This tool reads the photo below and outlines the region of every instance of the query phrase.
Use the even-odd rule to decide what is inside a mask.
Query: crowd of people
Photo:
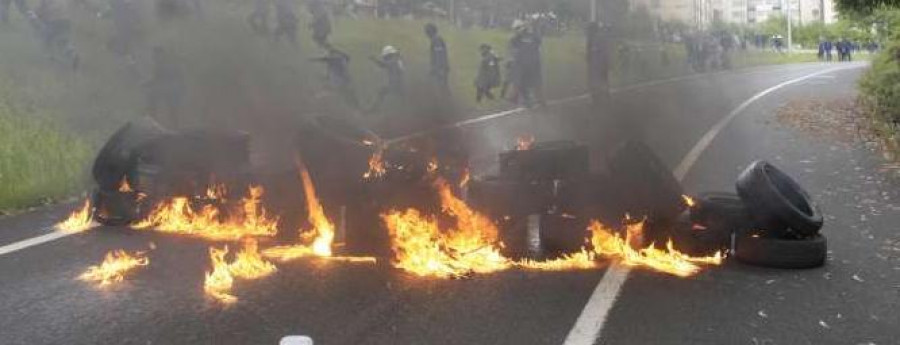
[[[838,61],[843,62],[849,62],[853,60],[853,54],[863,48],[857,43],[844,38],[843,39],[831,41],[832,40],[821,39],[818,45],[818,57],[820,61],[832,62],[834,58],[834,52],[836,52],[838,56]],[[879,49],[878,44],[873,42],[871,42],[865,45],[865,48],[869,53],[873,53]]]

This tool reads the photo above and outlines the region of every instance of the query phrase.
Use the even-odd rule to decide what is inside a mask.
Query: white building
[[[712,23],[718,21],[727,23],[748,24],[761,23],[776,15],[786,15],[789,1],[793,23],[803,25],[818,21],[833,24],[837,19],[834,0],[631,0],[632,9],[641,6],[646,8],[653,14],[666,21],[679,21],[689,25],[700,27],[707,27]]]

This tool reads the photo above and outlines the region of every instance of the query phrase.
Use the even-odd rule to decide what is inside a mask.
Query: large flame
[[[56,224],[56,228],[59,230],[72,233],[84,231],[89,229],[94,226],[93,219],[93,209],[90,200],[85,200],[82,206],[77,210],[71,213],[68,218]]]
[[[123,281],[126,273],[140,266],[147,266],[150,260],[141,252],[130,254],[123,250],[116,250],[107,253],[102,263],[98,265],[91,266],[83,273],[78,277],[80,280],[94,282],[99,284],[99,286],[105,286]]]
[[[721,251],[710,257],[691,257],[676,250],[672,241],[668,241],[665,250],[658,249],[652,244],[644,248],[640,248],[644,227],[644,221],[626,224],[626,234],[625,238],[595,220],[589,227],[592,234],[591,241],[595,252],[599,255],[621,260],[624,265],[649,268],[658,271],[675,275],[681,277],[691,276],[699,272],[700,268],[699,264],[710,264],[717,265],[721,264],[723,257]]]
[[[176,197],[160,203],[146,218],[131,227],[139,229],[154,229],[161,232],[201,237],[212,240],[236,240],[250,236],[274,236],[277,232],[278,217],[271,217],[260,203],[265,190],[261,187],[251,185],[246,196],[240,200],[239,204],[224,212],[219,205],[208,204],[198,207],[192,205],[189,197]],[[224,186],[212,186],[207,191],[206,199],[224,201]]]
[[[323,207],[319,201],[311,178],[307,170],[302,164],[298,164],[301,178],[305,194],[307,207],[307,219],[313,228],[302,232],[300,244],[288,246],[273,247],[265,250],[264,255],[268,257],[277,258],[281,260],[289,260],[309,256],[328,257],[332,257],[332,246],[335,235],[335,226],[325,215]]]
[[[512,265],[511,261],[500,254],[497,228],[489,219],[468,207],[464,202],[453,195],[445,181],[439,179],[435,184],[439,194],[444,212],[454,217],[456,221],[455,228],[442,232],[436,220],[422,215],[419,211],[412,209],[404,211],[390,211],[381,216],[387,227],[392,241],[392,249],[394,253],[394,266],[420,276],[451,277],[458,277],[473,273],[486,273],[507,269]]]

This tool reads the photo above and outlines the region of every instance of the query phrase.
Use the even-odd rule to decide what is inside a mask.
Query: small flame
[[[223,249],[219,249],[212,247],[208,248],[213,268],[211,272],[207,272],[205,276],[204,287],[204,291],[209,295],[217,300],[227,304],[236,302],[238,298],[230,294],[234,280],[225,257],[228,252],[227,244]]]
[[[686,195],[682,195],[682,197],[688,207],[692,208],[696,206],[696,202],[695,202],[694,198],[691,197]]]
[[[91,266],[83,273],[78,277],[80,280],[98,283],[101,287],[116,283],[123,281],[126,273],[140,266],[147,266],[150,260],[141,252],[130,254],[123,250],[116,250],[107,253],[102,263],[98,265]]]
[[[257,279],[269,275],[277,270],[275,265],[265,260],[260,254],[257,241],[253,239],[245,240],[244,246],[241,251],[236,254],[234,262],[229,265],[229,270],[234,277],[245,279]]]
[[[56,224],[57,229],[65,232],[74,233],[85,231],[93,227],[94,226],[93,219],[93,209],[90,200],[85,200],[81,208],[71,213],[68,218]]]
[[[264,255],[271,258],[277,258],[283,261],[310,256],[328,257],[332,256],[332,246],[335,235],[335,226],[326,216],[323,208],[317,197],[314,185],[310,176],[307,170],[302,164],[298,164],[306,198],[307,208],[308,213],[307,218],[313,229],[301,232],[301,243],[296,245],[275,247],[264,250]]]
[[[461,188],[465,188],[468,184],[470,181],[471,177],[470,172],[468,168],[466,168],[463,172],[463,174],[458,185]]]
[[[369,169],[363,174],[363,178],[367,180],[372,179],[380,178],[386,174],[386,167],[385,163],[383,159],[384,151],[385,150],[384,146],[379,145],[373,154],[370,158],[368,162]]]
[[[532,147],[535,141],[535,137],[532,135],[524,135],[526,136],[521,136],[517,138],[517,141],[516,150],[521,151],[530,150]]]
[[[124,193],[129,193],[134,191],[128,182],[127,178],[123,176],[123,178],[118,189],[119,192]]]
[[[594,268],[598,266],[595,253],[587,250],[585,247],[579,251],[571,254],[564,255],[559,258],[543,261],[538,261],[526,259],[516,263],[517,266],[527,269],[546,271],[558,271],[581,270]]]
[[[595,220],[589,227],[592,233],[592,244],[596,253],[602,256],[621,259],[624,264],[637,267],[644,267],[681,277],[687,277],[698,273],[700,269],[699,264],[707,264],[718,265],[722,263],[723,257],[721,251],[710,257],[691,257],[676,250],[672,241],[667,241],[666,250],[656,249],[653,244],[642,249],[638,249],[642,240],[644,221],[626,224],[626,235],[624,239],[618,234]]]
[[[251,186],[248,190],[247,196],[225,216],[219,206],[208,204],[198,208],[192,205],[190,199],[186,197],[176,197],[160,203],[145,219],[131,226],[137,229],[148,229],[152,228],[160,232],[200,237],[212,240],[236,240],[250,236],[274,236],[277,231],[278,218],[269,216],[266,210],[262,207],[261,202],[264,191],[263,187]],[[224,187],[214,186],[207,189],[206,198],[215,200],[224,199]]]
[[[436,157],[432,157],[427,164],[427,172],[429,173],[433,173],[437,171],[440,166],[438,161]]]

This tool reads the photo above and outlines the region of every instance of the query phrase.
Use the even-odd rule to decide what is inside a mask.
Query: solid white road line
[[[73,233],[59,231],[55,231],[46,234],[0,247],[0,256],[22,250],[30,247],[57,240],[75,234]]]
[[[600,336],[609,313],[615,302],[630,272],[630,268],[618,263],[613,263],[601,279],[574,326],[566,338],[563,345],[592,345],[596,343]],[[865,65],[857,65],[832,68],[787,81],[760,92],[741,104],[712,127],[689,152],[673,172],[678,180],[682,181],[690,169],[719,133],[739,114],[756,101],[769,94],[782,88],[819,76],[841,70],[861,67]]]

